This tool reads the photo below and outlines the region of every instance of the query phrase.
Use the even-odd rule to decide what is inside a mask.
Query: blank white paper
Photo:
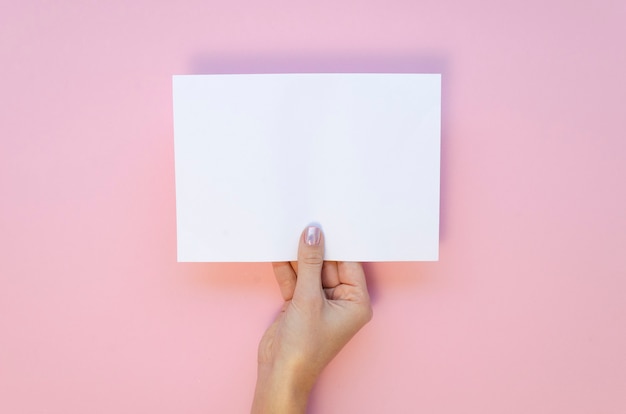
[[[441,80],[439,74],[238,74],[173,76],[173,85],[178,259],[182,262],[247,262],[296,260],[300,233],[309,223],[318,223],[325,233],[325,260],[360,261],[430,261],[438,259],[439,221]]]

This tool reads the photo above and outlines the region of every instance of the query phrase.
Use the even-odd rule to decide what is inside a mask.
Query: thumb
[[[296,285],[294,293],[294,299],[321,296],[322,290],[322,285],[321,278],[324,254],[324,242],[322,232],[319,226],[309,226],[304,230],[300,239],[298,254],[298,268]]]

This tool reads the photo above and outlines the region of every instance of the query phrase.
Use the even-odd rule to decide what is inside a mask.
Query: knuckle
[[[323,254],[320,252],[312,252],[302,256],[299,261],[302,264],[308,266],[322,266],[323,262]]]

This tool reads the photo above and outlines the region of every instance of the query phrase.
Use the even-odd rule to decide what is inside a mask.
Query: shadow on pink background
[[[441,72],[443,76],[442,194],[440,262],[433,263],[367,263],[375,317],[328,367],[314,390],[310,413],[622,413],[626,411],[626,254],[626,152],[624,104],[626,100],[625,5],[621,2],[478,2],[345,1],[312,3],[216,1],[71,3],[15,2],[0,7],[0,413],[237,413],[249,411],[254,384],[257,341],[281,304],[269,264],[177,264],[176,257],[171,75],[192,73],[340,71]]]

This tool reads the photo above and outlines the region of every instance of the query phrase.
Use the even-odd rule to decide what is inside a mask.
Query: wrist
[[[317,376],[303,371],[284,363],[260,363],[258,367],[257,380],[253,405],[252,410],[252,414],[273,413],[305,413],[309,396]]]

